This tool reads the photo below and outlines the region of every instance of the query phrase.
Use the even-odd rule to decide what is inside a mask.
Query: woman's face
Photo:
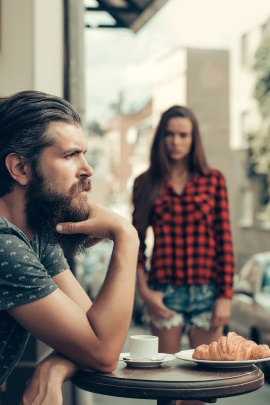
[[[189,155],[191,148],[193,139],[192,138],[192,123],[190,119],[185,117],[176,117],[169,119],[165,132],[165,144],[167,153],[170,160],[175,161],[180,161],[184,159]]]

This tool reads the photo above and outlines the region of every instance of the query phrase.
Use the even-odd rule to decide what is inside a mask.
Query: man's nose
[[[88,163],[84,156],[83,157],[83,161],[81,171],[82,173],[81,174],[85,176],[91,177],[92,176],[94,172],[93,169]]]

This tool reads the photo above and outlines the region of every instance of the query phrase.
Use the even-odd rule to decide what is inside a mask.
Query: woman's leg
[[[152,334],[159,337],[159,351],[160,353],[164,353],[173,354],[179,352],[181,349],[182,327],[181,325],[176,327],[176,326],[171,327],[170,329],[164,328],[157,328],[152,324],[150,325],[152,333]]]
[[[191,327],[189,331],[189,336],[190,346],[191,348],[195,348],[199,345],[204,344],[208,344],[208,345],[214,341],[217,341],[223,334],[223,327],[207,330],[201,328],[195,327]]]
[[[189,331],[189,335],[190,347],[195,349],[198,345],[203,344],[209,344],[213,342],[214,341],[216,341],[222,336],[223,332],[223,327],[207,330],[196,327],[192,327]],[[192,400],[188,401],[182,401],[182,405],[203,405],[203,402],[195,400]]]
[[[181,345],[182,331],[183,329],[181,325],[176,327],[175,326],[170,328],[171,329],[161,328],[163,329],[158,328],[151,324],[150,326],[151,328],[152,334],[159,337],[159,352],[164,353],[173,354],[179,352],[181,349]],[[176,404],[177,405],[182,405],[182,401],[178,400],[177,399]]]

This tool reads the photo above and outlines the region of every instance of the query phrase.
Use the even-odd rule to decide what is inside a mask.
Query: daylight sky
[[[151,96],[153,73],[153,66],[158,58],[177,46],[188,46],[204,48],[214,48],[231,49],[232,39],[256,25],[258,20],[262,22],[270,16],[270,0],[170,0],[137,34],[125,29],[85,29],[85,69],[86,91],[86,121],[98,120],[104,123],[111,112],[109,106],[117,101],[119,93],[123,93],[125,109],[142,105]],[[88,19],[96,18],[96,14],[92,12]]]

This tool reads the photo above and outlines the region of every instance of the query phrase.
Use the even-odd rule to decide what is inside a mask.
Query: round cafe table
[[[210,368],[186,361],[176,359],[165,363],[158,367],[152,368],[138,368],[128,367],[123,361],[119,361],[117,369],[111,373],[107,374],[103,374],[89,370],[84,370],[77,373],[72,379],[72,383],[79,388],[88,391],[104,395],[129,398],[146,399],[153,399],[157,400],[157,405],[174,405],[176,400],[181,399],[189,400],[194,399],[210,403],[216,402],[217,398],[234,396],[248,393],[259,389],[264,383],[264,376],[260,369],[256,366],[252,365],[246,368],[232,369],[224,369]]]

